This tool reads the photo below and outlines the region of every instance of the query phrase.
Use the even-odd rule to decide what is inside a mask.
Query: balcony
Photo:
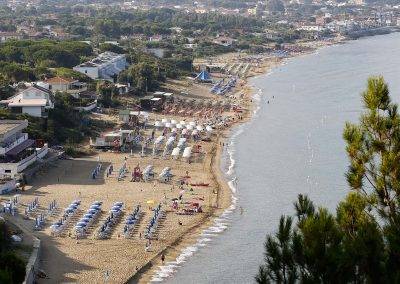
[[[0,148],[0,155],[5,155],[8,151],[12,150],[12,149],[28,139],[28,134],[26,133],[20,133],[20,135],[18,135],[16,140],[15,141],[11,143],[7,143],[6,145],[1,145]]]

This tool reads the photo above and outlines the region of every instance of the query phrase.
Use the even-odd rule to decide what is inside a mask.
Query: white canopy
[[[203,126],[199,125],[197,125],[196,129],[199,131],[203,131],[204,130]]]
[[[206,128],[207,131],[210,132],[214,129],[209,125],[207,125]]]
[[[177,124],[176,127],[178,129],[182,129],[183,127],[183,125],[181,124]]]
[[[154,126],[157,127],[162,127],[163,124],[159,121],[155,121]]]
[[[155,140],[154,144],[157,145],[161,144],[165,138],[164,136],[160,136]]]
[[[189,130],[193,130],[194,128],[195,127],[191,125],[187,125],[186,128]]]
[[[170,121],[168,120],[170,119],[164,118],[160,121],[162,121],[163,124],[164,122],[164,124]]]
[[[192,147],[186,147],[183,152],[182,157],[185,158],[190,158],[191,155]]]
[[[148,167],[147,165],[143,172],[143,174],[148,174],[152,172],[153,170],[153,166],[152,165],[148,165]]]
[[[180,121],[181,126],[182,125],[185,125],[186,123],[186,122],[182,120],[183,121]]]
[[[183,135],[187,134],[188,130],[187,129],[183,129],[181,133]]]
[[[188,123],[190,124],[189,125],[193,126],[194,128],[196,125],[197,124],[193,121],[192,121]]]
[[[177,132],[177,128],[173,128],[171,131],[171,132],[176,133]]]
[[[166,124],[165,122],[165,127],[170,128],[172,127],[171,123],[167,122]]]
[[[171,124],[176,125],[178,122],[176,120],[172,119],[171,122]]]
[[[175,147],[172,151],[171,156],[178,156],[180,152],[180,148],[179,147]]]
[[[172,137],[169,137],[166,143],[167,148],[168,147],[172,146],[175,141],[175,137],[171,136]]]
[[[191,135],[194,136],[199,134],[198,130],[194,130]]]

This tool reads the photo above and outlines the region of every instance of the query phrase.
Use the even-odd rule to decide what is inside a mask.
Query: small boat
[[[209,183],[200,182],[198,183],[192,183],[189,185],[194,186],[199,186],[208,187],[209,185]]]

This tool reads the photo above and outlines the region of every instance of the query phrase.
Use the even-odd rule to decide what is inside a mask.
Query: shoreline
[[[318,41],[310,43],[312,46],[311,50],[301,52],[287,57],[281,58],[274,57],[274,62],[270,65],[265,62],[272,59],[267,56],[262,56],[263,65],[258,72],[253,72],[245,78],[245,82],[237,92],[242,92],[246,94],[245,107],[245,112],[243,115],[243,120],[236,121],[226,129],[221,132],[218,139],[215,143],[216,149],[216,153],[210,166],[210,172],[218,188],[217,207],[199,223],[195,225],[180,236],[175,241],[137,271],[126,283],[149,283],[154,276],[158,268],[166,266],[160,262],[160,258],[161,254],[165,254],[168,261],[168,254],[176,255],[178,251],[182,251],[186,248],[195,245],[202,231],[206,230],[213,225],[213,221],[221,216],[229,207],[233,205],[232,199],[233,193],[229,183],[228,175],[222,171],[221,165],[223,160],[223,153],[227,145],[226,143],[234,134],[234,129],[240,126],[249,123],[254,117],[255,111],[260,106],[255,101],[254,96],[257,92],[256,88],[250,84],[251,80],[259,76],[267,76],[273,69],[284,65],[288,61],[292,59],[316,53],[323,48],[348,43],[354,39],[336,38],[331,41]],[[157,280],[157,282],[167,279],[173,276],[180,267],[176,265],[172,265],[178,269],[173,269],[168,276],[162,277],[162,280]],[[221,147],[220,142],[226,145]]]
[[[257,92],[254,86],[251,86],[250,80],[260,76],[268,75],[273,69],[283,65],[287,60],[316,52],[319,48],[332,45],[336,43],[325,42],[326,44],[315,48],[311,51],[301,52],[292,56],[284,58],[273,57],[271,63],[271,58],[266,56],[262,58],[262,66],[258,68],[257,72],[253,72],[244,79],[244,83],[236,92],[242,92],[246,97],[244,101],[245,105],[242,105],[245,111],[242,115],[243,120],[236,120],[226,129],[222,131],[218,135],[217,141],[214,142],[213,148],[215,155],[211,154],[211,162],[207,169],[215,181],[217,192],[217,203],[213,210],[198,223],[194,225],[172,242],[138,270],[126,283],[147,283],[152,282],[152,279],[156,273],[158,268],[167,266],[161,263],[160,258],[162,254],[165,254],[167,263],[172,262],[174,267],[179,268],[179,266],[175,265],[176,259],[185,248],[191,247],[197,243],[202,231],[206,230],[214,225],[214,220],[220,218],[233,204],[235,198],[228,178],[229,174],[224,173],[221,167],[223,159],[223,155],[224,151],[228,145],[227,143],[235,133],[235,129],[250,122],[253,118],[258,105],[255,101],[254,97]],[[172,276],[177,270],[173,269],[168,277],[162,277],[162,281]],[[236,209],[231,209],[229,213],[231,213]]]
[[[122,283],[148,283],[158,274],[163,274],[167,268],[168,276],[162,276],[160,281],[173,277],[177,269],[201,247],[207,244],[200,242],[200,236],[207,234],[215,236],[231,226],[226,220],[220,221],[235,211],[234,205],[236,201],[233,178],[230,173],[234,167],[234,163],[224,156],[226,149],[229,155],[230,140],[245,128],[248,123],[252,121],[261,104],[257,98],[259,91],[250,81],[259,76],[268,76],[273,69],[285,64],[291,59],[310,54],[317,53],[321,48],[347,42],[351,40],[338,40],[336,41],[307,43],[313,48],[306,51],[298,52],[284,58],[262,55],[260,63],[253,67],[249,74],[235,90],[233,94],[240,95],[239,104],[244,110],[240,115],[244,118],[239,120],[234,114],[235,120],[225,129],[220,131],[214,138],[208,150],[203,164],[193,170],[193,174],[199,178],[198,173],[206,174],[215,186],[213,187],[216,192],[208,192],[209,210],[194,220],[192,224],[188,223],[180,230],[169,236],[168,240],[162,245],[155,245],[155,249],[148,260],[135,267],[133,266],[126,270],[114,271]],[[76,270],[71,273],[67,270],[62,271],[63,277],[81,274],[91,270],[102,271],[103,266],[82,266],[82,271]],[[45,263],[49,261],[49,246],[58,247],[57,240],[52,240],[41,233],[33,234],[42,236],[51,243],[46,249]],[[34,194],[48,193],[45,186],[56,186],[56,178],[53,184],[47,182],[38,185],[44,187],[44,191],[36,192],[37,188],[33,189]],[[162,254],[166,254],[166,262],[171,264],[171,268],[161,264],[160,258]],[[79,247],[83,247],[92,243],[91,239],[79,241]],[[119,194],[112,189],[107,195],[119,199]],[[115,241],[108,241],[105,246],[116,247],[119,241]],[[67,188],[73,192],[81,194],[80,189],[69,186]],[[125,255],[126,259],[137,255],[133,249],[129,254]],[[65,245],[70,245],[74,242],[65,239],[61,241]],[[225,164],[227,159],[228,173],[220,166]],[[93,199],[92,190],[86,192],[92,196],[85,196],[86,199]],[[65,172],[61,176],[66,187],[69,183],[64,180]],[[138,160],[142,163],[140,159],[133,157],[132,166]],[[211,228],[217,228],[216,232],[206,233],[204,231],[212,231]],[[69,260],[67,255],[67,262],[75,258],[73,253]],[[141,246],[140,241],[135,241],[136,245]],[[79,251],[77,241],[75,251]],[[74,185],[76,181],[69,181]],[[93,184],[89,182],[83,186]],[[78,283],[83,280],[79,277]],[[125,185],[121,182],[121,188]],[[157,160],[159,164],[163,161]],[[126,251],[130,250],[125,246]],[[119,163],[118,158],[114,158]],[[87,260],[87,264],[92,263]],[[103,156],[108,154],[100,154]]]

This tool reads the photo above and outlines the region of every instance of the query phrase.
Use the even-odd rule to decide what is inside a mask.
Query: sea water
[[[395,102],[400,102],[400,33],[361,39],[344,44],[324,48],[315,53],[288,60],[285,64],[272,70],[271,74],[261,76],[250,80],[256,91],[254,99],[258,105],[252,121],[246,125],[234,128],[223,157],[223,168],[233,192],[232,205],[221,217],[214,220],[214,225],[203,232],[194,246],[183,249],[177,261],[169,263],[153,280],[170,283],[254,283],[254,277],[263,258],[265,237],[267,233],[272,233],[276,230],[281,214],[294,214],[293,204],[299,193],[307,194],[318,206],[326,206],[332,211],[349,190],[344,175],[348,164],[342,134],[345,121],[356,122],[362,110],[360,93],[365,89],[367,77],[374,75],[383,75],[389,85],[392,97]]]

